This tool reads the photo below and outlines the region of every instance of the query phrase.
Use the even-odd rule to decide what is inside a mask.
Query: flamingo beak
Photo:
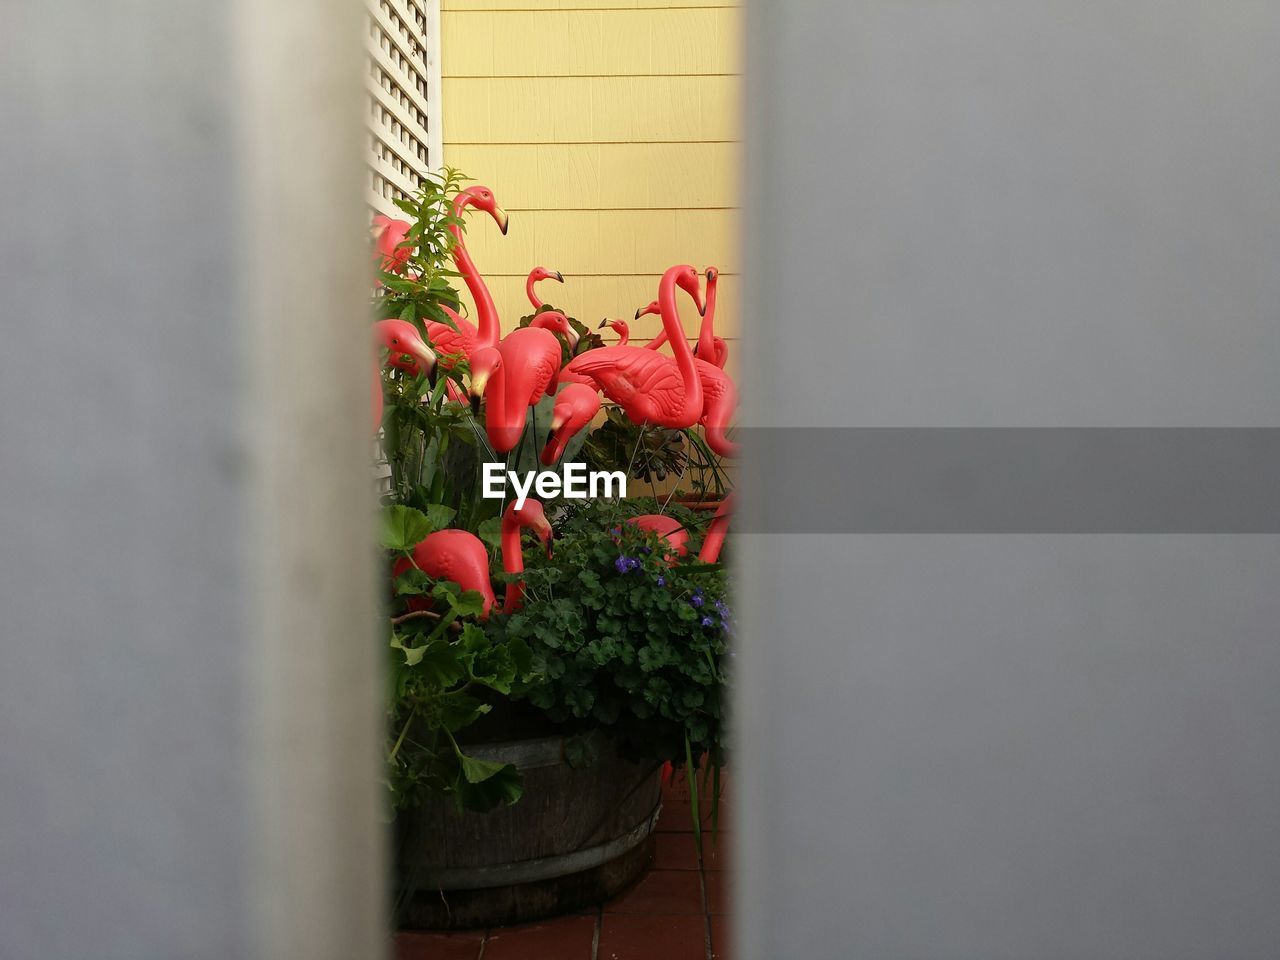
[[[645,308],[637,308],[635,313],[633,319],[638,321],[642,315]]]
[[[580,342],[580,338],[579,334],[571,329],[568,335],[568,341],[569,351],[571,356],[575,353]]]
[[[470,407],[473,416],[479,417],[481,402],[487,384],[488,374],[484,373],[479,373],[472,376],[469,393]]]
[[[437,356],[424,342],[411,347],[410,352],[418,361],[422,372],[426,374],[428,381],[433,388],[436,384],[437,366]]]
[[[503,208],[495,206],[493,212],[493,216],[499,227],[501,232],[504,236],[507,234],[509,225],[509,216]]]
[[[554,273],[554,278],[559,282],[563,284],[565,282],[563,275],[559,270]]]
[[[546,553],[549,560],[553,555],[553,531],[549,522],[544,521],[537,529],[537,534],[544,542]]]

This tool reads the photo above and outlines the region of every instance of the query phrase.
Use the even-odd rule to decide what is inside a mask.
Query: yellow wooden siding
[[[604,316],[628,319],[636,336],[647,339],[661,327],[656,317],[632,320],[635,309],[653,299],[662,270],[676,262],[718,266],[722,272],[716,333],[736,339],[738,310],[739,12],[732,2],[657,0],[444,0],[442,7],[443,136],[445,161],[492,188],[511,216],[510,234],[503,238],[487,217],[473,219],[467,244],[488,281],[507,329],[530,310],[523,291],[525,274],[536,264],[563,271],[567,284],[545,283],[539,288],[545,298],[593,326]],[[682,307],[686,331],[696,333],[698,318],[691,304]]]

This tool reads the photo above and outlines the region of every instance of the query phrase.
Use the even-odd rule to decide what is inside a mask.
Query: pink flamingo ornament
[[[729,424],[737,405],[737,391],[732,379],[722,370],[723,362],[717,364],[703,357],[726,359],[728,354],[723,340],[713,335],[713,327],[718,287],[719,271],[714,267],[708,267],[707,272],[706,308],[701,324],[696,357],[694,361],[703,390],[703,408],[697,421],[703,426],[708,447],[719,456],[737,457],[738,446],[726,436]],[[666,328],[648,346],[667,341]]]
[[[580,383],[568,383],[556,395],[548,437],[540,456],[543,465],[553,465],[562,458],[569,442],[577,433],[589,424],[601,407],[601,399],[597,391],[588,385]]]
[[[569,341],[571,351],[576,344],[577,338],[563,314],[556,311],[544,311],[536,316],[527,327],[514,330],[500,341],[496,348],[501,360],[499,381],[483,376],[478,389],[473,362],[472,397],[486,396],[486,431],[495,452],[504,453],[514,449],[524,431],[527,407],[535,405],[547,392],[555,392],[562,353],[556,332],[564,334]]]
[[[659,300],[664,329],[672,343],[674,360],[656,352],[628,346],[610,346],[588,351],[574,358],[564,369],[571,381],[591,380],[636,423],[654,423],[673,429],[682,429],[696,422],[702,411],[702,387],[691,351],[684,337],[675,297],[677,285],[693,298],[701,315],[703,308],[696,269],[688,265],[677,265],[665,272],[659,287]]]
[[[645,514],[629,518],[627,522],[643,530],[656,533],[662,540],[675,550],[677,556],[682,557],[686,555],[689,532],[681,522],[673,517],[663,514]]]
[[[551,541],[552,529],[545,516],[542,504],[538,500],[530,498],[518,509],[514,501],[508,506],[504,514],[501,527],[501,546],[504,570],[514,575],[524,571],[523,552],[520,540],[520,531],[525,528],[532,529],[545,546],[549,557],[551,553]],[[524,586],[523,581],[517,580],[508,585],[504,600],[503,613],[509,614],[519,610],[522,605]]]
[[[534,288],[536,283],[545,280],[553,279],[562,284],[564,283],[564,276],[558,271],[553,271],[541,266],[536,266],[528,275],[525,287],[526,295],[535,310],[540,310],[545,304],[537,295]]]
[[[412,369],[415,373],[425,370],[430,380],[434,379],[437,362],[436,355],[422,338],[415,327],[406,321],[395,319],[385,319],[372,324],[375,343],[389,352],[387,363],[405,369]],[[383,395],[381,373],[382,363],[375,362],[373,374],[373,430],[377,430],[381,422],[383,407]]]
[[[714,323],[716,312],[716,294],[719,272],[716,267],[708,267],[706,274],[708,279],[705,310],[697,344],[694,349],[695,356],[723,369],[727,363],[728,349],[726,341],[714,334]],[[667,342],[666,330],[662,330],[646,345],[646,349],[657,349]],[[657,302],[652,302],[648,306],[637,311],[635,318],[657,312]]]
[[[483,597],[482,620],[487,618],[495,601],[489,569],[489,555],[481,539],[466,531],[449,529],[433,532],[413,548],[411,561],[407,558],[400,559],[392,567],[393,577],[398,577],[415,566],[433,579],[451,581],[466,591],[478,591]],[[408,606],[415,610],[430,609],[430,601],[420,598],[413,598]]]

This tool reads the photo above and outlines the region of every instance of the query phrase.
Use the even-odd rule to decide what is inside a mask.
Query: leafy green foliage
[[[532,680],[532,652],[523,641],[513,637],[492,639],[474,620],[482,611],[483,601],[478,592],[464,592],[451,582],[434,582],[422,571],[412,567],[395,580],[397,597],[419,601],[419,608],[393,617],[390,635],[390,685],[388,701],[388,782],[396,806],[417,804],[426,789],[452,794],[460,807],[484,811],[519,799],[522,789],[519,775],[513,766],[490,762],[467,755],[456,735],[492,709],[488,695],[510,696]],[[450,517],[438,511],[436,518],[399,504],[384,509],[383,522],[384,540],[408,543],[406,547],[390,546],[394,556],[408,557],[419,533]],[[430,599],[430,609],[420,608],[423,597]]]
[[[654,501],[629,501],[621,503],[595,502],[577,511],[562,524],[553,559],[536,558],[525,572],[525,609],[508,617],[494,617],[486,627],[492,641],[524,642],[532,653],[532,670],[538,679],[525,687],[522,695],[570,733],[604,728],[630,756],[681,763],[708,752],[714,764],[720,763],[724,753],[725,664],[731,627],[723,568],[688,559],[677,561],[662,540],[625,522],[626,516],[657,511]],[[687,510],[668,511],[689,526],[696,549],[706,519]]]
[[[404,243],[414,248],[402,272],[394,273],[379,270],[379,294],[375,302],[375,319],[398,318],[414,323],[422,332],[425,319],[450,322],[439,304],[444,303],[456,310],[462,305],[452,281],[460,276],[451,266],[454,239],[448,228],[456,226],[465,231],[465,221],[452,215],[451,204],[468,179],[455,169],[446,167],[439,175],[426,175],[413,198],[395,201],[412,224]]]
[[[670,475],[679,475],[683,470],[687,461],[684,431],[667,429],[656,425],[639,425],[634,423],[617,407],[609,407],[604,423],[592,431],[583,446],[583,457],[589,469],[614,471],[619,470],[646,482],[663,481]]]

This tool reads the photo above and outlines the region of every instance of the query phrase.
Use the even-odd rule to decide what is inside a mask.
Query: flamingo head
[[[375,337],[378,344],[389,352],[391,359],[395,360],[407,354],[416,360],[419,371],[427,375],[429,382],[435,383],[437,359],[436,355],[413,325],[407,321],[396,319],[384,319],[374,324]]]
[[[514,528],[519,529],[524,528],[531,529],[544,545],[549,558],[552,554],[552,528],[546,517],[542,504],[537,499],[529,498],[518,508],[514,500],[508,507],[503,517],[503,526],[509,529]]]
[[[568,342],[571,356],[576,349],[579,339],[578,334],[572,329],[566,316],[558,311],[552,310],[543,310],[535,316],[529,325],[564,335]]]
[[[496,347],[482,347],[473,351],[470,362],[471,373],[469,391],[472,414],[478,415],[482,398],[490,380],[502,368],[502,357]]]
[[[653,300],[647,306],[637,309],[633,319],[637,320],[641,317],[647,315],[660,315],[660,306],[657,300]]]
[[[498,205],[492,191],[484,186],[477,185],[462,191],[460,195],[461,206],[471,206],[489,213],[494,219],[503,235],[507,233],[509,221],[507,213]]]
[[[549,466],[558,461],[563,455],[570,439],[592,420],[601,407],[601,397],[595,389],[580,383],[570,383],[563,387],[556,397],[547,439],[541,454],[541,463]]]
[[[677,285],[692,297],[698,309],[700,315],[705,314],[705,303],[702,296],[699,273],[693,266],[687,264],[669,268],[667,274],[674,274],[674,280]]]
[[[602,329],[607,326],[624,339],[629,337],[629,326],[625,320],[604,318],[598,326]]]
[[[530,282],[538,282],[553,279],[560,283],[564,283],[564,277],[560,271],[553,271],[541,266],[537,266],[530,272],[529,277]]]

